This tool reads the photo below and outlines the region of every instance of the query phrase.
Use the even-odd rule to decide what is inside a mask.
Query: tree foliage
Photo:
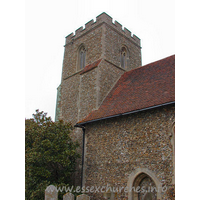
[[[47,114],[42,111],[36,110],[36,114],[33,114],[33,118],[25,120],[25,170],[26,168],[25,177],[25,191],[27,200],[31,199],[44,199],[44,192],[47,186],[51,184],[56,186],[63,185],[67,186],[70,182],[72,173],[75,171],[75,163],[77,158],[80,157],[76,150],[78,146],[78,142],[73,142],[70,137],[70,133],[72,129],[72,126],[63,122],[64,121],[53,122],[50,117],[47,117]]]

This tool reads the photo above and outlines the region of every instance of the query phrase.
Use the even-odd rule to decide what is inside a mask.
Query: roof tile
[[[113,88],[99,108],[98,110],[93,111],[84,119],[77,123],[86,123],[90,121],[103,118],[121,114],[150,107],[167,103],[175,101],[175,55],[171,56],[163,59],[149,64],[132,70],[124,73]]]

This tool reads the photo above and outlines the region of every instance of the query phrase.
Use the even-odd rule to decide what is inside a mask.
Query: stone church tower
[[[96,22],[92,20],[85,24],[85,29],[81,27],[75,31],[75,35],[72,33],[66,37],[62,74],[61,85],[58,87],[57,96],[56,115],[55,120],[62,119],[67,122],[71,122],[73,126],[79,121],[83,119],[94,110],[98,109],[104,99],[124,72],[141,66],[141,54],[140,39],[136,36],[131,34],[131,33],[127,28],[122,29],[122,25],[116,21],[113,23],[111,17],[105,13],[103,13],[96,17]],[[82,142],[82,131],[80,128],[76,128],[73,132],[72,138],[78,140],[81,146],[80,152],[81,154]],[[82,165],[79,163],[75,178],[75,185],[80,185],[81,179],[81,173]]]
[[[122,30],[122,25],[117,22],[113,23],[111,17],[105,13],[103,13],[96,18],[96,23],[92,20],[85,24],[85,29],[81,27],[75,31],[75,35],[72,33],[66,37],[66,41],[64,55],[61,84],[58,88],[58,92],[56,114],[56,120],[61,119],[70,122],[74,125],[79,121],[84,118],[92,111],[98,109],[105,97],[115,84],[116,82],[124,72],[141,66],[141,54],[140,39],[134,35],[127,29]]]

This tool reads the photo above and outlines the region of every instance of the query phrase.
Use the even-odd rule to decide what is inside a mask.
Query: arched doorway
[[[143,173],[141,173],[136,179],[134,184],[133,182],[133,185],[136,191],[136,188],[138,188],[140,189],[136,192],[133,191],[133,195],[135,196],[135,199],[142,200],[157,200],[156,187],[155,183],[153,181],[147,174]]]
[[[128,200],[157,200],[161,198],[160,188],[161,190],[161,184],[155,176],[150,170],[143,168],[138,168],[138,169],[131,173],[130,177],[129,175],[128,185],[127,185],[129,190],[128,191]]]

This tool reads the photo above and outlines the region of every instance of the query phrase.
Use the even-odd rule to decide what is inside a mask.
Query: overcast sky
[[[113,18],[113,22],[117,21],[141,39],[142,53],[142,65],[144,65],[171,55],[175,53],[175,5],[174,0],[125,0],[121,1],[111,0],[103,0],[99,1],[91,0],[75,0],[71,1],[63,0],[37,0],[33,1],[26,1],[26,48],[25,79],[25,117],[30,119],[37,108],[48,113],[48,115],[55,119],[55,113],[57,89],[60,83],[64,50],[65,36],[79,28],[92,19],[95,21],[97,16],[103,12],[105,12]]]

